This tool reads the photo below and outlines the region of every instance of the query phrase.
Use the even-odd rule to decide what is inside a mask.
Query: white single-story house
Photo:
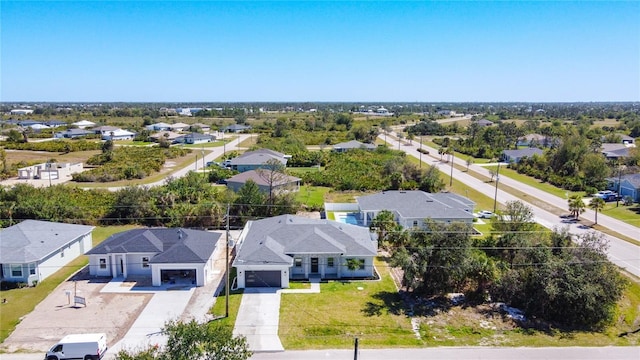
[[[509,162],[518,163],[521,159],[525,157],[530,158],[535,155],[542,156],[544,152],[543,150],[538,148],[532,147],[533,148],[528,148],[513,150],[503,150],[500,160],[504,162]]]
[[[159,139],[164,139],[170,142],[171,143],[176,142],[176,140],[182,136],[181,134],[171,131],[161,131],[156,133],[149,136],[149,140],[151,141],[158,142],[161,140]]]
[[[0,277],[3,281],[22,282],[31,285],[42,281],[88,250],[92,248],[92,236],[93,226],[60,223],[35,220],[25,220],[17,224],[0,230]]]
[[[286,167],[287,161],[291,157],[270,149],[260,149],[258,150],[246,152],[239,156],[230,160],[229,166],[234,170],[242,172],[253,170],[264,167],[270,160],[276,160]]]
[[[608,183],[607,189],[618,192],[620,196],[624,197],[629,196],[636,202],[640,202],[640,172],[635,174],[631,174],[623,175],[620,177],[612,177],[607,179]]]
[[[356,149],[374,150],[376,149],[376,145],[367,143],[363,143],[359,141],[355,140],[352,140],[347,142],[339,143],[333,146],[333,151],[338,152],[345,152],[349,150]]]
[[[161,123],[156,123],[149,125],[148,124],[145,128],[148,130],[153,131],[167,131],[172,130],[171,125],[163,122],[159,122]]]
[[[189,129],[191,125],[184,123],[178,122],[180,123],[171,124],[170,126],[170,130],[175,131],[181,132]]]
[[[330,220],[311,219],[292,215],[282,215],[274,217],[247,222],[238,240],[233,266],[237,269],[237,284],[238,288],[253,287],[265,287],[288,288],[290,279],[307,279],[314,276],[323,279],[358,278],[369,278],[375,275],[373,260],[377,253],[377,242],[371,232],[366,228]]]
[[[431,193],[415,190],[393,190],[356,198],[359,210],[359,216],[364,226],[368,226],[380,211],[387,210],[393,213],[397,223],[404,228],[425,228],[427,219],[444,223],[461,222],[471,224],[473,219],[474,202],[467,198],[453,193]]]
[[[233,124],[224,128],[222,131],[225,132],[240,133],[244,131],[250,130],[253,127],[249,126],[240,124]]]
[[[54,135],[55,138],[72,138],[70,139],[84,137],[94,133],[92,131],[76,128],[72,128],[74,129],[68,129],[60,132],[56,132]]]
[[[201,123],[195,123],[191,126],[195,128],[200,128],[204,133],[208,133],[211,129],[211,128],[209,125]]]
[[[123,278],[134,276],[149,277],[153,286],[160,286],[164,284],[189,284],[199,286],[204,286],[213,270],[213,254],[221,234],[205,231],[180,228],[144,228],[125,231],[113,235],[85,254],[89,256],[89,267],[90,275]]]
[[[257,170],[252,170],[237,174],[227,180],[227,187],[235,192],[236,192],[250,180],[256,184],[262,192],[269,193],[270,187],[271,187],[272,192],[299,191],[301,179],[281,173],[277,173],[271,174],[271,170],[265,169],[259,169]]]
[[[539,134],[533,134],[528,134],[519,138],[518,138],[516,146],[521,147],[525,146],[528,147],[550,147],[558,142],[558,140],[555,140],[551,137]]]
[[[24,115],[31,114],[35,111],[32,109],[11,109],[10,112],[11,115]]]
[[[102,140],[114,140],[112,141],[121,140],[133,140],[136,134],[136,133],[132,132],[122,129],[119,129],[112,131],[107,134],[103,134],[102,136]]]

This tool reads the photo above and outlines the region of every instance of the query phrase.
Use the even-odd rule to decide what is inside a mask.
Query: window
[[[63,248],[60,252],[61,259],[62,258],[64,258],[64,250]]]
[[[334,266],[334,258],[332,257],[328,258],[327,259],[327,266],[331,268],[335,267]]]
[[[295,267],[302,267],[302,259],[300,258],[296,258],[294,259],[295,265]]]
[[[149,266],[149,257],[142,257],[142,267],[144,268],[148,268]]]
[[[14,277],[23,277],[22,269],[22,265],[18,264],[19,265],[12,264],[11,266],[10,264],[11,272],[11,276]]]
[[[30,264],[29,265],[29,274],[31,275],[35,275],[36,273],[35,268],[36,270],[36,264],[32,263]]]
[[[364,270],[365,268],[365,259],[359,259],[359,264],[360,262],[359,268],[360,270]]]
[[[52,351],[52,352],[56,352],[57,353],[62,352],[63,348],[63,345],[62,344],[58,344]]]
[[[106,269],[107,267],[106,263],[106,259],[104,258],[100,258],[99,261],[99,268],[102,269]]]
[[[418,227],[418,222],[419,221],[415,220],[413,222],[413,227]]]

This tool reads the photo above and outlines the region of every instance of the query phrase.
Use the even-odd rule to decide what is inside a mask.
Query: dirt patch
[[[76,276],[58,286],[55,290],[30,313],[25,316],[13,332],[0,347],[0,351],[11,352],[44,352],[65,335],[77,333],[90,333],[103,332],[107,334],[108,345],[111,346],[123,337],[151,298],[153,294],[125,294],[99,293],[107,281],[103,279],[88,279],[85,273],[89,271],[85,268]],[[78,296],[86,298],[86,307],[82,305],[74,306],[73,301],[74,287]],[[66,291],[71,291],[71,303],[70,305]]]

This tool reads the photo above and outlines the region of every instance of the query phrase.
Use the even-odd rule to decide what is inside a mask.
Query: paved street
[[[608,252],[610,260],[615,264],[626,269],[629,272],[640,277],[640,247],[623,240],[604,234],[605,237],[609,242],[610,247]],[[552,229],[555,227],[560,228],[569,226],[571,233],[576,234],[581,234],[586,232],[595,230],[581,228],[578,224],[564,224],[558,216],[531,204],[527,203],[532,209],[538,222],[545,227]],[[464,172],[453,168],[453,174],[454,178],[489,196],[493,197],[495,190],[495,183],[486,183]],[[435,164],[446,176],[447,180],[451,172],[450,164],[442,163],[437,159],[423,153],[422,158],[423,163],[429,164]],[[415,141],[409,145],[401,144],[400,149],[408,154],[420,159],[420,154],[417,150],[420,144]],[[497,201],[503,204],[509,201],[523,200],[499,189],[497,195]],[[511,186],[515,187],[532,195],[535,193],[532,188],[518,182],[512,182]],[[632,238],[638,239],[640,236],[640,230],[635,227],[635,232],[627,231]],[[387,135],[387,142],[392,145],[397,144],[396,140]],[[423,146],[423,148],[427,150],[432,154],[437,154],[437,150],[429,147]],[[456,163],[466,166],[461,159],[456,159]],[[563,200],[562,208],[566,208],[566,201]],[[500,182],[506,181],[506,177],[501,177]],[[379,135],[380,138],[384,140],[384,135]],[[598,215],[600,224],[601,215]],[[482,170],[487,170],[479,167]]]

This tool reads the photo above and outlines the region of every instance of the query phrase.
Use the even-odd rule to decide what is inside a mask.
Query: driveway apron
[[[278,336],[280,298],[279,289],[271,288],[247,288],[244,292],[239,309],[233,333],[235,335],[242,335],[246,336],[251,351],[258,352],[270,352],[285,351]]]

